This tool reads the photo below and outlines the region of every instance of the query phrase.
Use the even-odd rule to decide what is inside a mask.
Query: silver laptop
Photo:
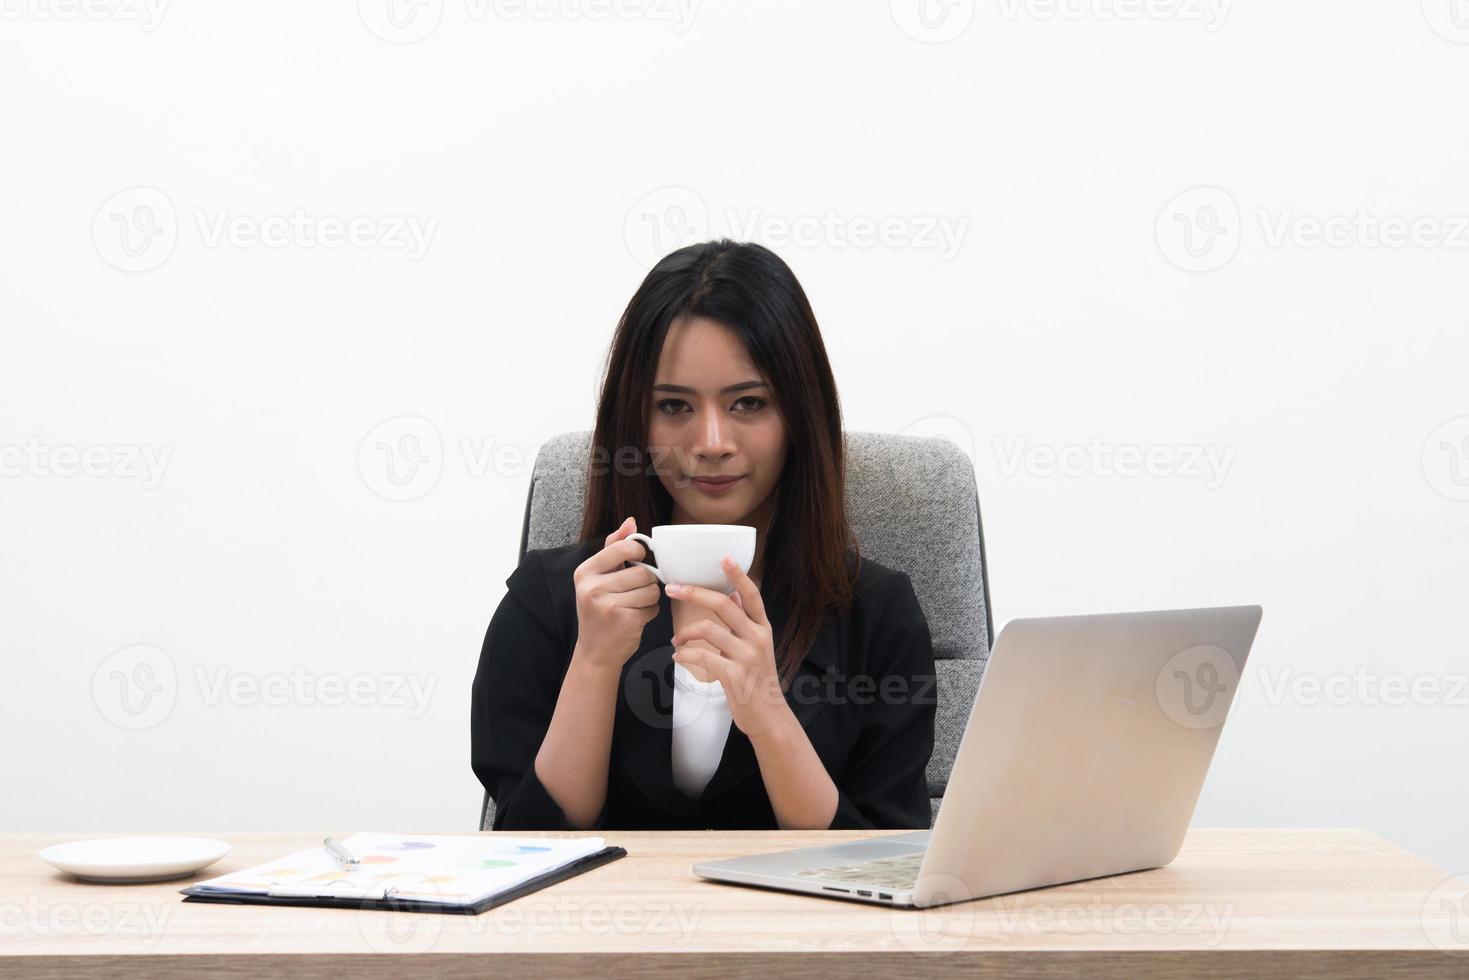
[[[1167,865],[1179,851],[1262,615],[1259,605],[1010,621],[1003,629],[988,660],[933,828],[830,845],[695,864],[692,870],[702,878],[851,900],[920,908]]]

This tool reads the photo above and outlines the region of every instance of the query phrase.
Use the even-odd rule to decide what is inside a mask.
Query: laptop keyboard
[[[796,876],[873,885],[898,889],[910,888],[915,885],[924,854],[921,850],[910,855],[870,860],[854,864],[832,866],[796,872]]]

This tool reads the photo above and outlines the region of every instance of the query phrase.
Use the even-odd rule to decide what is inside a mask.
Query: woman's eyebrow
[[[750,380],[727,386],[720,390],[720,394],[727,394],[733,392],[766,387],[764,382],[757,380]],[[697,393],[695,389],[690,387],[670,384],[655,384],[652,390],[692,394]]]

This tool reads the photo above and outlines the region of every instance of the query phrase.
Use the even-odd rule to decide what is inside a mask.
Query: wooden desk
[[[606,832],[608,840],[628,848],[628,857],[475,917],[348,910],[183,904],[177,890],[189,880],[141,885],[86,885],[54,871],[35,856],[42,847],[65,840],[124,835],[0,834],[0,977],[389,977],[533,974],[539,978],[710,974],[753,977],[832,970],[880,976],[1031,976],[1069,974],[1122,976],[1469,977],[1469,886],[1419,858],[1363,830],[1272,830],[1206,829],[1192,831],[1179,859],[1167,868],[918,912],[705,882],[689,871],[696,860],[871,836],[863,832]],[[230,841],[233,852],[195,879],[212,877],[319,843],[317,833],[207,834]]]

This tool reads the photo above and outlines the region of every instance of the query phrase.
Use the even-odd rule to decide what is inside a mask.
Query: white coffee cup
[[[708,524],[672,524],[653,526],[651,536],[640,533],[629,534],[628,539],[639,540],[654,553],[658,566],[642,562],[631,562],[651,570],[660,582],[701,586],[727,594],[734,591],[721,565],[724,555],[730,555],[744,572],[749,573],[756,547],[756,529],[752,526]]]

